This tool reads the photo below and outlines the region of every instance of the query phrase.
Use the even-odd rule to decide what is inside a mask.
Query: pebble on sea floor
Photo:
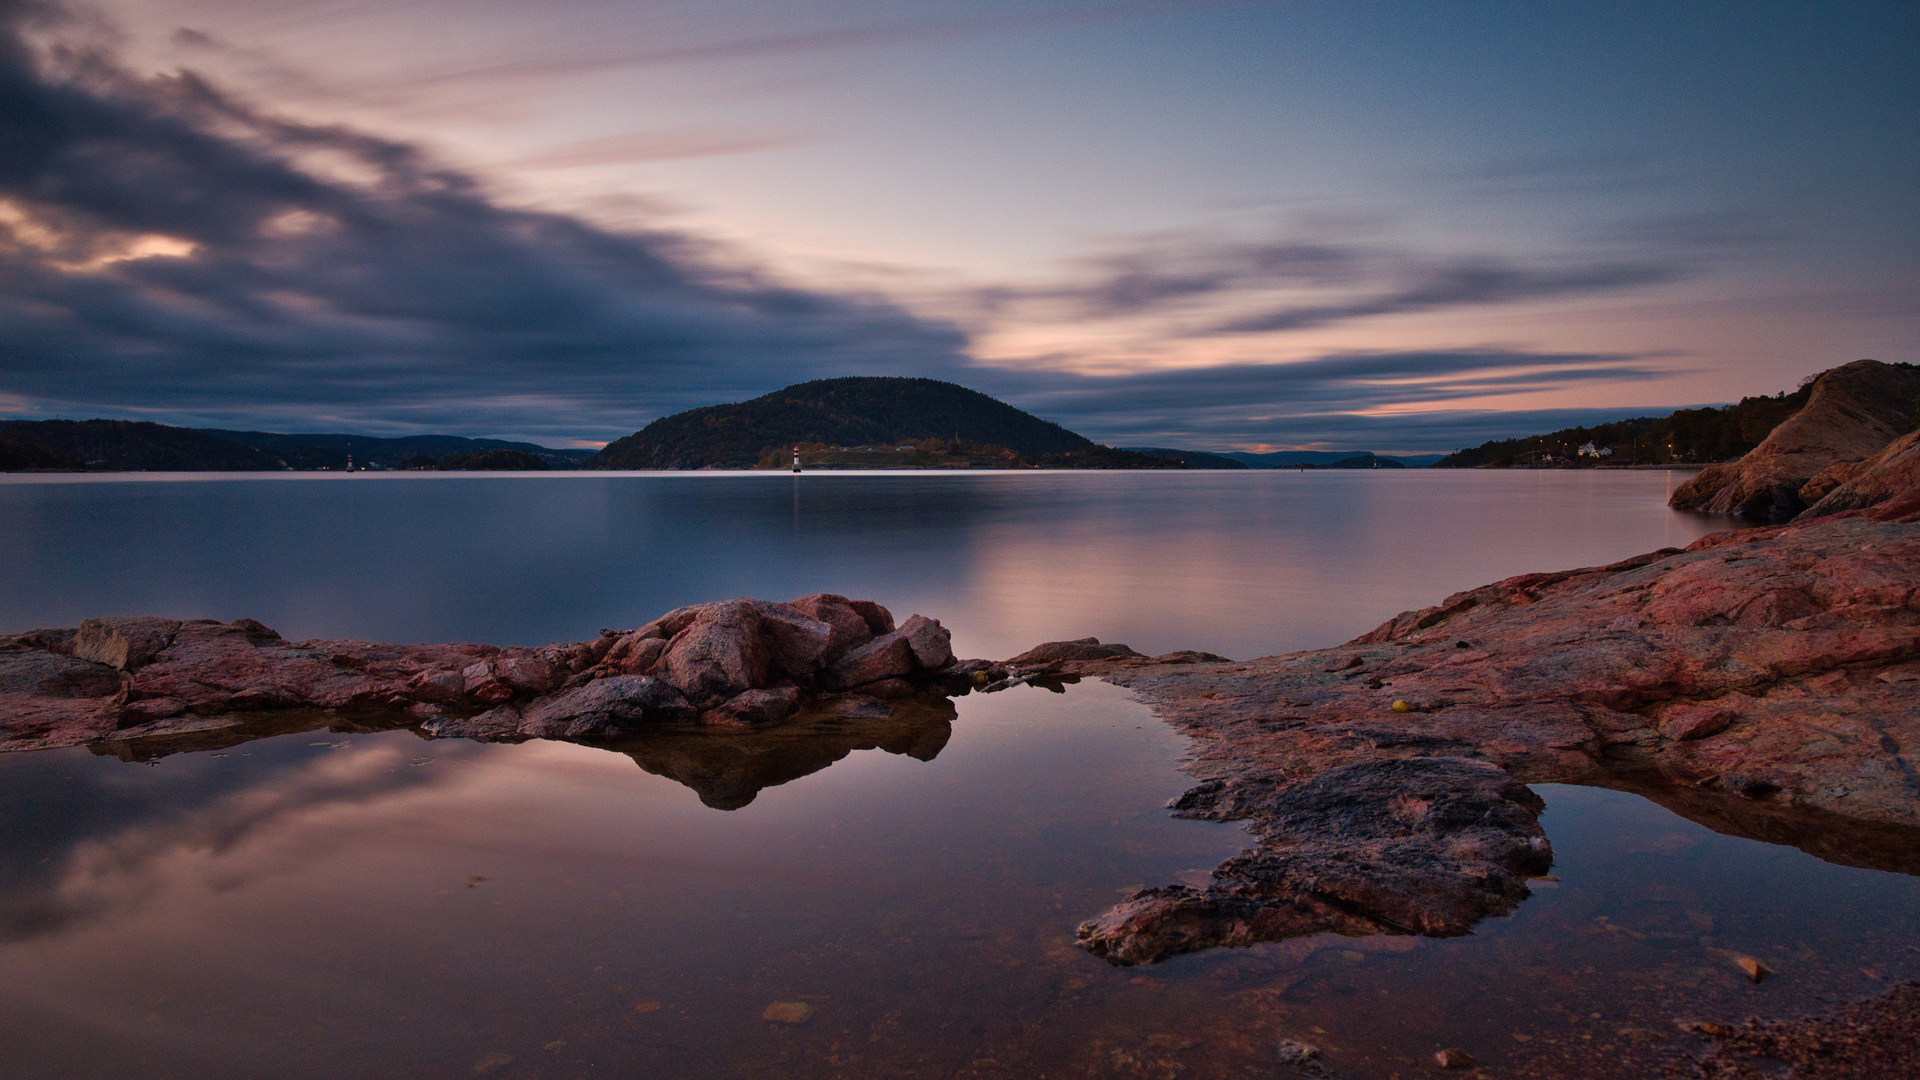
[[[776,1002],[771,1004],[763,1011],[762,1019],[773,1022],[792,1025],[804,1024],[812,1018],[816,1011],[815,1006],[806,1002]]]
[[[1753,983],[1757,983],[1773,974],[1772,970],[1759,960],[1749,956],[1740,956],[1734,961]]]
[[[1477,1060],[1464,1049],[1457,1047],[1450,1047],[1437,1051],[1433,1056],[1434,1060],[1438,1066],[1444,1069],[1454,1069],[1471,1068],[1477,1064]]]
[[[1280,1039],[1276,1048],[1278,1062],[1283,1065],[1310,1071],[1318,1071],[1318,1061],[1322,1055],[1320,1048],[1311,1044],[1291,1039]]]

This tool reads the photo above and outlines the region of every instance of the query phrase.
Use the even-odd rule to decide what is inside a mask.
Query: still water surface
[[[1575,1060],[1627,1029],[1657,1049],[1680,1017],[1793,1013],[1920,974],[1920,892],[1913,877],[1828,865],[1795,850],[1722,836],[1621,792],[1544,785],[1556,875],[1513,915],[1457,940],[1319,937],[1116,969],[1073,948],[1072,928],[1137,885],[1203,881],[1245,838],[1237,827],[1168,819],[1182,741],[1118,688],[1089,683],[958,699],[957,710],[803,737],[663,741],[615,752],[540,741],[512,747],[316,729],[225,746],[114,748],[0,755],[0,1075],[24,1077],[1272,1077],[1280,1038],[1314,1042],[1342,1077],[1419,1076],[1437,1045],[1464,1045],[1495,1068]],[[1663,474],[1444,473],[763,477],[356,477],[0,483],[0,630],[118,612],[260,619],[290,635],[540,643],[638,623],[680,602],[833,590],[944,619],[962,655],[1004,656],[1044,639],[1093,634],[1151,651],[1194,646],[1241,657],[1330,644],[1454,590],[1527,570],[1597,563],[1694,538],[1719,524],[1666,511]],[[1754,986],[1731,964],[1732,954],[1759,955],[1781,974]]]
[[[1007,657],[1042,641],[1093,635],[1154,653],[1189,647],[1241,658],[1337,644],[1402,611],[1511,574],[1606,562],[1663,546],[1680,546],[1724,524],[1667,510],[1664,496],[1677,474],[1636,472],[1274,471],[1205,473],[745,474],[278,474],[262,477],[0,478],[0,629],[69,625],[103,613],[258,619],[288,636],[533,645],[591,637],[599,627],[633,627],[681,604],[745,595],[777,600],[827,590],[942,619],[962,656]]]

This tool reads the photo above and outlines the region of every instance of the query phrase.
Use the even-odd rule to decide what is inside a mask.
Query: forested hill
[[[174,427],[146,421],[60,419],[33,421],[0,421],[0,471],[58,470],[71,471],[243,471],[344,470],[351,461],[356,469],[444,468],[473,469],[575,468],[591,451],[548,448],[529,443],[435,435],[386,438],[341,434],[287,434]]]
[[[803,444],[834,447],[890,447],[933,439],[1004,448],[1028,463],[1066,464],[1097,449],[1089,439],[986,395],[954,384],[925,378],[849,377],[806,382],[745,402],[704,407],[661,418],[636,433],[610,443],[586,468],[619,469],[751,468]],[[1109,450],[1102,461],[1122,452]]]
[[[1733,459],[1757,446],[1774,428],[1804,407],[1811,393],[1812,379],[1793,392],[1745,398],[1736,404],[1715,408],[1680,409],[1665,417],[1640,417],[1586,427],[1576,427],[1530,437],[1489,442],[1460,451],[1437,462],[1435,468],[1493,468],[1529,465],[1627,463],[1641,464],[1710,463]],[[1589,445],[1600,454],[1582,457],[1580,448]]]

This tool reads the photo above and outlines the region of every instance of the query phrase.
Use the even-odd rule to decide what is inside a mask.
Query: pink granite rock
[[[1841,466],[1869,458],[1909,430],[1920,393],[1920,369],[1862,359],[1824,372],[1815,381],[1807,406],[1779,425],[1761,444],[1734,463],[1709,466],[1675,491],[1669,503],[1675,508],[1741,516],[1759,523],[1783,524],[1807,508],[1800,491],[1819,475],[1823,484],[1847,473]],[[1818,494],[1819,485],[1807,492]]]
[[[946,668],[953,663],[949,632],[937,621],[915,614],[897,629],[881,635],[850,653],[820,675],[821,684],[828,689],[848,689],[891,679],[899,679]]]

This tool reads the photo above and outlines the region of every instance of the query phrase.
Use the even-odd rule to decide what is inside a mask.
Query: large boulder
[[[1740,516],[1762,524],[1785,524],[1808,507],[1801,490],[1824,473],[1823,484],[1846,474],[1828,471],[1870,458],[1910,429],[1920,394],[1920,368],[1862,359],[1830,370],[1817,377],[1806,407],[1776,427],[1761,444],[1735,462],[1710,466],[1676,489],[1669,503],[1674,508]],[[1817,496],[1823,493],[1818,485],[1807,493]]]
[[[723,700],[746,690],[767,685],[771,650],[763,639],[760,615],[751,601],[736,600],[702,606],[696,617],[674,635],[655,668],[656,675],[696,703]]]
[[[893,679],[902,679],[943,670],[953,663],[950,633],[937,621],[914,614],[894,632],[881,635],[842,658],[837,664],[821,673],[820,682],[826,689],[848,689]]]

